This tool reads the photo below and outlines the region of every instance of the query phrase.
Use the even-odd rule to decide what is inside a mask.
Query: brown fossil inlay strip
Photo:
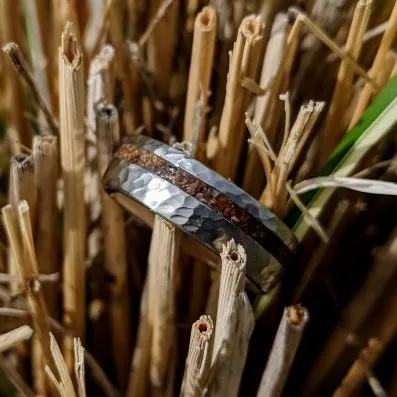
[[[117,151],[115,156],[122,160],[126,160],[142,167],[171,183],[195,198],[208,207],[220,214],[230,222],[243,231],[275,257],[282,265],[286,266],[290,263],[292,256],[292,252],[276,234],[270,230],[259,220],[230,200],[226,195],[187,172],[155,154],[140,147],[134,144],[124,143]]]

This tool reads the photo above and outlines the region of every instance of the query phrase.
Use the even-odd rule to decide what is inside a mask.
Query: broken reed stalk
[[[34,381],[40,385],[43,372],[43,364],[53,367],[50,351],[50,346],[49,333],[50,329],[47,320],[47,311],[40,283],[37,278],[38,272],[37,260],[34,247],[32,228],[29,212],[29,204],[25,201],[21,201],[18,206],[17,219],[10,204],[2,208],[2,216],[6,231],[19,273],[20,282],[27,294],[35,330],[40,346],[42,354],[42,360],[39,367],[34,368]]]
[[[128,287],[128,272],[124,216],[124,212],[120,205],[116,202],[101,188],[102,213],[101,217],[105,260],[105,269],[111,280],[109,287],[109,300],[110,320],[111,342],[113,358],[116,367],[119,384],[124,391],[128,377],[131,346],[130,339],[131,332],[130,325],[130,301]],[[117,109],[112,105],[102,103],[97,106],[96,113],[96,121],[98,172],[100,177],[103,175],[112,158],[113,149],[120,143],[119,121]]]
[[[6,85],[6,93],[7,97],[6,106],[7,136],[10,141],[10,145],[12,154],[18,154],[21,150],[20,144],[30,148],[31,140],[31,133],[27,121],[23,116],[24,110],[23,91],[17,74],[9,64],[3,62],[2,67],[5,68],[1,71],[7,76]],[[1,19],[0,21],[1,35],[3,42],[18,41],[19,37],[18,31],[19,27],[19,2],[3,1],[0,4],[0,13]]]
[[[59,174],[59,166],[58,141],[57,137],[51,136],[42,137],[40,136],[35,136],[33,142],[34,179],[37,190],[37,223],[35,233],[35,246],[37,254],[37,260],[40,273],[47,274],[55,273],[60,271],[58,260],[59,255],[58,228],[57,189],[57,185]],[[59,304],[58,290],[59,286],[55,283],[47,283],[43,288],[43,293],[47,306],[48,311],[51,316],[58,318]]]
[[[370,271],[359,289],[351,299],[341,314],[341,323],[336,325],[326,344],[315,361],[311,371],[309,373],[304,386],[305,395],[310,395],[320,387],[322,383],[338,366],[343,355],[348,347],[347,338],[348,334],[352,333],[356,334],[360,333],[376,306],[384,295],[397,275],[397,266],[394,265],[397,254],[397,230],[395,229],[384,246],[378,250],[374,259],[372,267]]]
[[[9,187],[8,191],[9,195],[9,202],[11,205],[15,214],[18,212],[18,206],[21,200],[26,200],[27,201],[31,210],[31,216],[33,228],[35,227],[37,196],[37,190],[35,185],[33,163],[32,156],[22,154],[16,155],[11,158],[10,167]],[[18,277],[19,275],[14,255],[9,251],[8,258],[8,271],[10,275]],[[12,292],[17,293],[19,289],[18,282],[10,282],[10,288]]]
[[[85,197],[89,214],[89,221],[91,225],[97,225],[101,214],[100,179],[98,174],[97,153],[96,120],[95,109],[99,102],[104,100],[113,104],[113,97],[115,81],[114,65],[115,49],[110,45],[104,45],[98,54],[94,57],[90,63],[87,85],[87,109],[86,152],[85,185]],[[87,237],[87,259],[88,263],[92,263],[101,250],[101,234],[100,227],[92,226]]]
[[[213,333],[213,323],[210,316],[201,316],[192,326],[188,353],[185,366],[185,370],[181,388],[180,397],[199,397],[203,395],[203,381],[208,377],[210,360],[210,352],[211,340]]]
[[[184,121],[184,140],[189,141],[193,143],[193,133],[196,121],[196,106],[202,106],[202,113],[199,122],[199,131],[194,143],[196,150],[195,157],[201,160],[205,159],[205,141],[206,115],[210,90],[210,81],[213,65],[213,60],[216,37],[217,22],[215,10],[211,7],[205,7],[197,16],[195,20],[193,42],[188,84],[186,102]],[[203,100],[202,103],[198,104],[202,96]]]
[[[273,345],[268,361],[261,380],[260,386],[258,390],[257,397],[276,397],[281,396],[297,351],[299,347],[302,336],[309,319],[308,311],[302,307],[297,305],[285,308]]]
[[[287,36],[288,22],[288,18],[285,13],[281,13],[276,16],[273,24],[269,40],[267,45],[261,72],[260,82],[260,86],[266,90],[265,95],[256,97],[254,118],[259,124],[261,120],[265,120],[262,112],[266,111],[268,102],[273,95],[271,93],[273,89],[273,82],[278,71],[283,67],[282,63]],[[254,145],[250,143],[248,148],[247,159],[244,172],[243,185],[244,190],[255,197],[259,197],[262,191],[265,181],[259,176],[264,174],[260,171],[260,157]]]
[[[349,95],[351,91],[353,83],[354,72],[344,59],[342,61],[338,73],[332,99],[329,108],[325,124],[325,128],[322,134],[322,142],[320,147],[319,162],[319,166],[323,165],[330,155],[345,133],[347,127],[340,122],[346,109],[351,99]],[[353,59],[357,61],[361,51],[364,35],[367,29],[372,5],[372,0],[357,2],[355,9],[346,44],[345,50]]]
[[[177,267],[178,263],[181,234],[179,230],[165,221],[160,217],[156,215],[154,225],[149,257],[149,314],[152,324],[152,330],[151,353],[149,373],[151,396],[162,395],[174,381],[172,377],[172,367],[176,364],[173,359],[176,340],[175,306],[176,282]]]
[[[46,121],[46,125],[41,125],[41,134],[46,135],[50,133],[54,135],[58,135],[58,127],[56,123],[53,119],[51,113],[38,88],[35,81],[26,61],[23,56],[17,44],[13,42],[9,42],[3,47],[3,51],[7,54],[14,66],[17,72],[20,77],[25,83],[29,88],[32,94],[34,100],[40,110],[44,116]]]
[[[63,250],[64,254],[63,261],[63,285],[64,311],[63,316],[64,324],[75,331],[80,337],[84,337],[85,331],[85,241],[86,235],[85,222],[84,185],[85,153],[84,132],[84,98],[83,63],[82,55],[79,45],[72,31],[72,25],[68,22],[62,35],[61,47],[59,49],[60,136],[61,166],[64,185],[64,217]],[[69,337],[65,337],[65,358],[71,369],[73,359],[73,340]]]
[[[230,240],[223,247],[221,255],[222,263],[214,340],[211,363],[212,366],[209,383],[203,385],[209,389],[210,395],[215,397],[228,396],[237,396],[248,350],[248,344],[254,325],[254,313],[244,290],[245,282],[246,254],[243,247]]]
[[[252,98],[252,93],[241,85],[241,80],[245,78],[255,79],[262,47],[263,31],[264,27],[262,22],[256,17],[250,16],[243,19],[238,32],[237,40],[234,45],[227,78],[226,95],[219,128],[219,148],[214,163],[214,169],[224,176],[233,179],[236,177],[244,139],[245,126],[244,121],[244,115]]]
[[[23,325],[15,329],[6,333],[0,335],[0,353],[10,349],[22,342],[28,340],[32,337],[33,329],[27,325]]]
[[[397,33],[397,3],[395,3],[386,28],[385,33],[384,33],[371,68],[368,74],[374,81],[378,83],[385,59],[386,56],[392,45]],[[374,94],[373,86],[367,81],[361,93],[348,128],[351,129],[356,124],[366,108]]]

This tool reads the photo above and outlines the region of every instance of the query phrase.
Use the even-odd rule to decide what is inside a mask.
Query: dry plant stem
[[[389,21],[371,68],[369,72],[369,76],[378,83],[386,56],[392,45],[397,33],[397,2],[395,2]],[[356,124],[368,105],[374,93],[372,85],[367,82],[366,83],[361,93],[352,118],[350,122],[349,129],[353,127]]]
[[[129,379],[129,382],[126,397],[144,397],[147,395],[148,387],[149,369],[152,335],[152,324],[149,318],[148,283],[148,278],[146,280],[141,299],[140,314],[139,325],[137,339],[133,354]]]
[[[292,306],[285,309],[277,332],[269,358],[265,369],[262,378],[258,392],[256,397],[277,397],[281,395],[286,382],[303,334],[306,325],[309,319],[308,313],[306,309],[300,306]]]
[[[192,326],[190,340],[188,355],[186,360],[185,369],[180,395],[180,397],[201,397],[203,394],[203,388],[202,390],[203,380],[208,377],[210,360],[210,343],[213,333],[213,323],[210,316],[201,316]]]
[[[336,326],[334,330],[316,361],[305,383],[305,395],[311,395],[312,392],[316,391],[327,376],[335,369],[347,347],[347,336],[348,332],[357,333],[361,330],[365,323],[368,319],[376,305],[397,275],[397,267],[390,265],[395,263],[394,260],[397,256],[397,230],[394,230],[387,243],[377,253],[371,270],[359,289],[342,312],[341,319],[341,324]]]
[[[119,204],[106,194],[101,187],[102,213],[101,217],[105,260],[105,268],[112,280],[109,286],[109,298],[111,341],[113,357],[116,367],[118,379],[122,389],[126,388],[128,376],[130,355],[130,337],[131,333],[130,324],[130,302],[128,290],[128,272],[124,216],[124,212]],[[112,158],[113,149],[118,146],[120,138],[118,114],[116,109],[113,105],[100,104],[96,111],[97,122],[96,127],[98,151],[98,170],[99,176],[103,175]]]
[[[47,312],[43,295],[41,289],[40,283],[37,279],[38,272],[37,265],[37,260],[34,248],[33,237],[29,212],[29,207],[26,201],[21,201],[18,207],[18,224],[11,205],[3,206],[2,213],[3,221],[5,226],[11,249],[13,253],[20,277],[20,282],[24,287],[28,295],[28,302],[32,315],[34,326],[40,345],[43,356],[42,357],[45,364],[53,368],[49,346],[49,326],[47,320]],[[33,375],[36,380],[41,378],[43,368],[35,367]],[[19,234],[18,231],[18,225],[19,223]]]
[[[320,28],[306,15],[298,9],[294,7],[290,7],[290,11],[298,17],[300,17],[301,22],[318,38],[326,45],[337,55],[351,68],[370,85],[370,90],[377,92],[379,88],[376,80],[366,73],[366,71],[348,54],[341,48]]]
[[[71,30],[72,25],[68,23],[62,35],[62,43],[59,49],[60,134],[61,166],[64,185],[64,221],[63,244],[64,255],[63,262],[63,274],[64,278],[63,287],[64,308],[63,319],[65,325],[75,331],[80,337],[84,337],[85,331],[85,240],[86,236],[85,223],[84,188],[85,151],[84,142],[84,97],[83,64],[82,54],[77,41]],[[73,361],[73,340],[69,337],[65,337],[65,358],[71,369]]]
[[[37,86],[33,76],[17,44],[13,42],[9,42],[3,47],[3,51],[7,54],[14,66],[18,74],[21,78],[28,86],[32,94],[34,100],[39,108],[42,112],[44,116],[46,121],[46,125],[42,128],[41,132],[44,136],[50,133],[54,135],[58,135],[58,127],[53,119],[50,111],[48,106],[40,92]]]
[[[341,123],[342,116],[348,106],[350,99],[348,94],[351,90],[353,83],[354,72],[344,59],[342,60],[337,77],[337,79],[328,113],[320,149],[319,162],[320,166],[324,164],[330,154],[341,139],[346,131],[346,126]],[[359,1],[356,6],[347,41],[345,50],[354,60],[358,59],[362,47],[364,34],[367,29],[372,4],[372,0],[367,1]]]
[[[137,115],[137,100],[138,76],[137,71],[130,63],[126,44],[123,39],[121,6],[120,2],[117,2],[111,11],[110,18],[110,33],[111,41],[115,49],[116,56],[115,63],[116,73],[121,83],[123,94],[123,98],[125,102],[123,109],[124,111],[123,120],[126,130],[127,135],[134,134],[138,123]]]
[[[213,64],[213,59],[216,36],[216,15],[215,10],[211,7],[205,7],[197,16],[195,22],[189,77],[186,102],[184,125],[184,140],[188,141],[192,141],[197,102],[200,100],[201,95],[203,96],[202,111],[200,123],[200,131],[198,132],[197,143],[196,142],[198,158],[203,157],[199,155],[203,151],[204,139],[204,132],[206,125],[206,111],[210,90],[210,81]]]
[[[90,14],[86,26],[83,37],[83,44],[85,52],[90,60],[96,55],[97,45],[100,46],[98,43],[102,43],[103,37],[102,31],[108,27],[108,22],[110,9],[109,4],[112,2],[108,1],[102,1],[95,4],[95,7],[91,7]]]
[[[154,0],[149,3],[149,20],[156,20],[155,27],[151,33],[146,45],[147,55],[147,61],[149,69],[155,77],[158,83],[161,96],[168,96],[170,77],[172,73],[172,67],[176,43],[176,36],[177,21],[179,6],[179,0],[173,0],[166,13],[165,12],[158,21],[157,12],[162,5],[164,0]],[[165,0],[167,4],[169,0]]]
[[[48,59],[47,58],[46,52],[49,48],[48,43],[44,39],[49,32],[47,19],[45,3],[43,0],[23,0],[26,17],[26,27],[28,31],[29,45],[34,76],[37,86],[41,96],[51,112],[52,108],[51,95],[47,72]]]
[[[36,218],[37,192],[34,179],[33,160],[31,156],[21,155],[11,157],[9,184],[9,202],[11,205],[15,214],[18,214],[18,205],[21,200],[26,200],[30,206],[32,223],[34,228]],[[9,251],[8,258],[8,271],[11,276],[19,277],[17,266],[14,255]],[[10,290],[14,293],[19,292],[19,287],[17,282],[10,282]]]
[[[18,344],[31,338],[33,333],[33,329],[30,326],[24,325],[13,330],[6,333],[0,335],[0,353],[1,353],[12,348]]]
[[[224,246],[221,254],[222,264],[215,332],[211,363],[212,364],[211,377],[213,379],[207,387],[211,396],[228,396],[232,397],[238,395],[240,381],[245,363],[249,340],[254,324],[254,314],[244,291],[245,279],[246,255],[242,246],[231,240]],[[217,361],[220,364],[214,365]]]
[[[380,73],[379,74],[379,86],[383,88],[387,83],[394,75],[393,74],[393,70],[395,69],[397,56],[395,52],[391,50],[386,55],[382,69]]]
[[[363,384],[367,376],[367,372],[368,368],[372,367],[383,351],[383,346],[380,340],[376,338],[371,338],[368,342],[366,347],[361,350],[357,359],[356,359],[343,379],[339,387],[334,392],[332,397],[346,397],[353,396],[358,387]]]
[[[31,134],[26,120],[23,116],[24,107],[22,87],[17,74],[9,64],[4,63],[1,65],[5,68],[1,71],[7,76],[6,84],[7,102],[7,134],[10,141],[11,153],[16,154],[20,152],[20,143],[30,148],[31,138]],[[1,34],[3,42],[18,41],[19,11],[19,1],[12,2],[10,1],[2,1],[0,4],[0,14],[1,18],[0,23]]]
[[[37,254],[37,260],[39,267],[39,272],[46,274],[55,273],[60,270],[58,260],[58,247],[59,247],[57,226],[58,214],[56,199],[59,170],[58,139],[52,136],[43,137],[35,136],[33,142],[34,177],[37,190],[37,217],[40,221],[37,224],[35,236],[35,246]],[[57,319],[59,307],[58,306],[59,302],[58,293],[58,285],[49,283],[43,286],[43,293],[49,314]]]
[[[276,16],[272,29],[269,41],[268,41],[262,68],[260,82],[260,86],[268,88],[265,94],[256,98],[254,118],[256,122],[261,124],[261,120],[265,121],[263,113],[267,109],[269,100],[275,95],[271,92],[274,91],[272,83],[280,68],[282,70],[282,63],[287,35],[288,19],[286,14],[280,14]],[[258,169],[260,168],[260,157],[254,145],[250,144],[248,148],[247,160],[244,173],[243,186],[244,190],[256,197],[262,192],[264,181],[259,180],[261,173]]]
[[[12,366],[1,354],[0,356],[0,367],[4,374],[7,378],[13,385],[18,392],[20,396],[25,397],[36,397],[36,395],[30,388],[25,381],[17,371],[17,369]]]
[[[246,89],[241,86],[241,80],[246,77],[251,78],[255,78],[262,46],[263,32],[263,24],[256,18],[251,16],[245,18],[242,22],[239,29],[237,39],[234,45],[228,74],[226,90],[226,96],[221,118],[219,130],[219,147],[214,166],[215,170],[224,176],[233,179],[236,177],[240,156],[243,144],[245,128],[244,119],[244,115],[252,98],[252,94]]]
[[[176,330],[175,317],[175,309],[176,271],[178,262],[181,232],[158,216],[156,216],[154,225],[149,258],[149,316],[152,322],[152,335],[150,368],[149,372],[151,392],[151,396],[161,395],[164,393],[171,364],[171,360],[175,346],[175,334]]]

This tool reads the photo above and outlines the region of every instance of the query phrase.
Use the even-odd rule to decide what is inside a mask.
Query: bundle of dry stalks
[[[369,390],[377,396],[396,395],[396,323],[395,262],[396,189],[397,61],[397,0],[184,0],[4,0],[0,2],[0,201],[2,208],[0,250],[0,395],[47,396],[226,396],[366,396]],[[118,192],[108,196],[100,183],[117,147],[126,136],[144,134],[180,149],[237,184],[287,224],[298,238],[299,246],[283,281],[266,296],[255,296],[245,273],[266,264],[254,263],[257,256],[232,238],[218,239],[222,252],[217,255],[167,221]]]

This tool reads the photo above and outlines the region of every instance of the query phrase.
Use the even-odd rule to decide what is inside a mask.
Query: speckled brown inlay
[[[176,166],[153,153],[142,148],[134,144],[124,143],[117,151],[115,156],[122,160],[126,160],[142,167],[171,183],[195,198],[208,207],[220,214],[230,222],[242,230],[274,256],[282,265],[286,266],[290,263],[292,256],[291,251],[277,235],[270,230],[259,220],[254,217],[245,210],[234,203],[224,194],[182,169]]]

